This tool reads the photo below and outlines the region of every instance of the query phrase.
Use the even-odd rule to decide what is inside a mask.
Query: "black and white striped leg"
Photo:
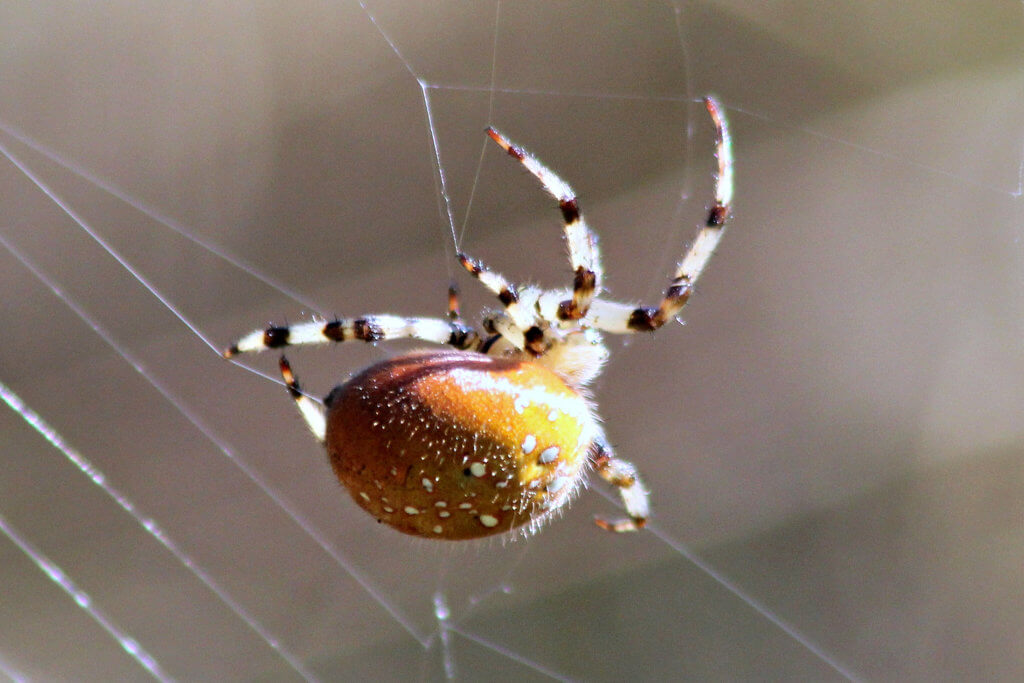
[[[302,344],[322,344],[356,340],[375,342],[406,338],[447,345],[462,349],[471,348],[478,344],[479,338],[476,332],[460,322],[428,318],[410,318],[387,315],[376,315],[357,318],[337,319],[330,321],[315,321],[288,326],[271,326],[262,330],[257,330],[243,337],[223,352],[226,359],[242,353]]]
[[[603,479],[618,489],[629,519],[607,520],[598,517],[594,520],[598,526],[608,531],[623,532],[635,531],[643,527],[650,517],[648,493],[641,482],[636,469],[632,463],[616,458],[607,444],[602,442],[595,442],[591,448],[590,458],[598,473]]]
[[[282,355],[279,365],[286,386],[290,394],[295,401],[301,415],[316,438],[321,442],[325,441],[326,427],[326,412],[323,405],[303,393],[286,357]]]
[[[488,135],[511,156],[521,162],[542,184],[545,190],[557,200],[564,219],[564,229],[571,266],[574,272],[573,297],[561,303],[558,313],[561,320],[578,320],[585,315],[592,299],[601,289],[602,267],[596,236],[588,227],[580,210],[576,195],[570,186],[521,147],[513,143],[493,128],[487,128]]]
[[[591,310],[593,326],[608,332],[624,333],[656,330],[677,316],[692,294],[694,285],[706,267],[720,241],[730,214],[733,192],[733,164],[731,146],[731,138],[721,104],[712,97],[705,97],[705,105],[716,128],[716,153],[718,164],[715,186],[715,202],[709,212],[705,225],[700,229],[694,242],[679,265],[659,306],[655,307],[633,307],[612,302],[594,302]]]
[[[529,304],[530,296],[526,305],[522,302],[518,288],[498,273],[490,269],[479,260],[472,259],[460,251],[458,257],[460,262],[468,272],[488,289],[495,294],[504,307],[513,324],[522,330],[532,327],[535,321],[535,316]],[[530,288],[526,288],[531,295],[535,292]]]
[[[547,349],[544,331],[538,325],[536,310],[539,297],[544,293],[540,289],[533,287],[525,287],[522,296],[516,287],[501,275],[487,268],[481,261],[471,259],[460,251],[458,258],[467,271],[498,296],[505,309],[505,315],[488,315],[483,322],[484,332],[499,335],[518,349],[525,351],[536,357],[543,355]]]

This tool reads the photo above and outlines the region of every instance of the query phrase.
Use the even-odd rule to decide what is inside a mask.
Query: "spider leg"
[[[596,236],[588,227],[580,211],[576,195],[569,185],[522,148],[510,141],[493,128],[487,128],[488,135],[511,156],[522,163],[541,183],[546,191],[557,200],[564,219],[564,231],[568,247],[570,262],[574,272],[574,281],[572,298],[561,303],[558,313],[560,320],[577,320],[585,316],[593,297],[601,290],[602,266]]]
[[[459,292],[456,282],[452,281],[449,286],[448,291],[448,317],[451,322],[456,323],[461,323],[462,319],[460,311]]]
[[[405,338],[452,346],[461,349],[474,348],[479,342],[479,337],[475,331],[458,321],[427,318],[409,318],[386,315],[370,315],[358,318],[346,318],[329,321],[320,320],[288,326],[271,326],[244,336],[223,352],[224,358],[231,358],[241,353],[300,344],[322,344],[355,340],[374,342]]]
[[[724,232],[725,225],[730,214],[733,190],[733,164],[731,148],[731,138],[721,105],[713,97],[705,97],[705,105],[716,128],[716,152],[718,163],[715,186],[715,200],[704,226],[700,229],[694,242],[678,267],[659,306],[655,307],[633,307],[613,302],[593,302],[588,320],[593,326],[608,332],[625,333],[655,330],[676,317],[692,294],[694,285],[712,256]]]
[[[498,273],[490,269],[479,260],[472,259],[460,251],[458,257],[460,262],[467,271],[498,297],[515,326],[524,330],[534,326],[535,317],[529,306],[529,302],[523,302],[518,288]],[[533,299],[533,288],[527,288]]]
[[[282,355],[279,363],[282,376],[289,393],[295,401],[300,413],[314,435],[319,441],[324,442],[326,433],[326,414],[324,406],[303,393],[296,378],[293,374],[288,360]]]
[[[602,441],[596,441],[591,448],[590,458],[598,473],[603,479],[618,489],[629,519],[607,520],[599,517],[594,520],[598,526],[608,531],[621,532],[636,531],[645,525],[650,516],[648,494],[640,480],[636,469],[632,463],[616,458],[612,452],[610,446]]]

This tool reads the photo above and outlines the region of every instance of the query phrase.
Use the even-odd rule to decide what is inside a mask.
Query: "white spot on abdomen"
[[[538,460],[540,463],[547,464],[556,460],[559,454],[559,448],[556,446],[550,446],[539,454]]]

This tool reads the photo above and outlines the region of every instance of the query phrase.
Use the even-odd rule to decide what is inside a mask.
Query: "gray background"
[[[841,674],[686,560],[677,543],[685,543],[855,676],[880,680],[1003,679],[1024,675],[1024,429],[1024,257],[1021,171],[1024,160],[1024,7],[991,2],[503,3],[455,2],[367,4],[410,67],[405,66],[357,4],[8,3],[0,8],[0,142],[217,347],[268,321],[300,320],[311,312],[442,314],[447,283],[456,270],[447,220],[439,212],[437,177],[423,96],[427,93],[456,226],[464,248],[514,278],[555,286],[568,278],[554,205],[518,167],[484,144],[483,126],[494,122],[572,182],[602,242],[613,297],[655,301],[710,199],[712,131],[696,98],[715,91],[725,103],[734,131],[737,181],[736,217],[681,326],[612,344],[615,358],[594,389],[612,441],[653,488],[654,530],[627,537],[599,533],[590,518],[615,510],[598,485],[556,523],[528,542],[446,545],[406,538],[377,525],[346,499],[279,386],[223,361],[12,163],[0,162],[0,237],[61,290],[59,298],[8,249],[0,249],[0,378],[183,551],[314,676],[332,680],[443,678],[445,657],[463,679],[839,679]],[[0,517],[91,596],[93,605],[150,653],[169,676],[191,680],[291,680],[297,673],[171,553],[12,410],[0,406]],[[9,674],[42,680],[135,680],[149,675],[8,538],[0,537],[0,663]],[[306,387],[321,394],[349,373],[409,345],[296,350],[290,356]],[[104,182],[298,296],[298,302],[102,190]],[[434,597],[443,598],[452,612],[447,649],[437,645]],[[14,132],[95,176],[90,183],[17,140]],[[469,312],[491,302],[460,274]],[[71,302],[101,328],[112,346],[69,307]],[[273,374],[270,354],[245,362]]]

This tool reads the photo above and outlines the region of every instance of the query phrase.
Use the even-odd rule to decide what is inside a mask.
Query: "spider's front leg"
[[[635,307],[616,302],[597,300],[592,303],[588,319],[589,324],[607,332],[623,334],[656,330],[677,316],[692,295],[694,286],[706,267],[720,241],[730,214],[733,194],[733,161],[731,147],[731,137],[722,106],[714,97],[705,97],[705,105],[716,130],[716,152],[718,169],[715,178],[715,199],[704,225],[699,231],[695,240],[679,265],[659,305],[651,307]]]
[[[578,320],[585,315],[593,298],[601,291],[603,270],[596,236],[589,228],[581,212],[575,191],[563,180],[520,146],[512,142],[494,128],[488,128],[487,133],[505,152],[518,161],[539,180],[546,191],[557,200],[564,222],[564,232],[574,276],[572,297],[560,303],[558,315],[559,320]]]
[[[648,492],[640,481],[636,468],[632,463],[616,458],[608,444],[602,441],[596,441],[591,448],[590,459],[600,476],[618,489],[629,519],[607,520],[599,517],[594,520],[598,526],[608,531],[621,532],[635,531],[643,527],[650,517],[649,500]]]

